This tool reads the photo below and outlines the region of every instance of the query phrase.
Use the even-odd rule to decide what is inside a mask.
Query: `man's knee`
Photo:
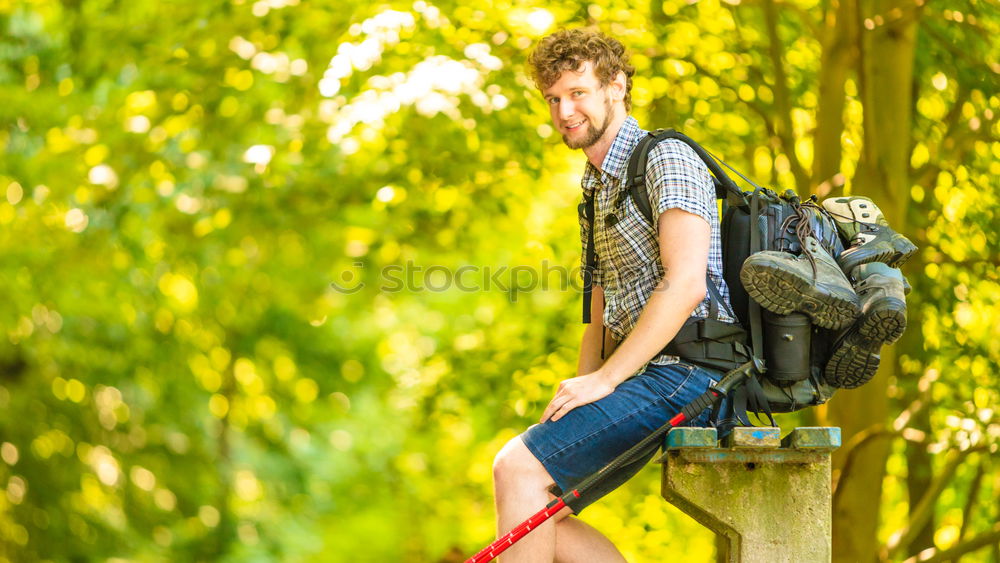
[[[529,481],[537,481],[541,483],[553,483],[544,467],[527,448],[520,436],[514,438],[504,445],[494,459],[493,466],[494,483],[499,484],[514,480],[522,482]]]

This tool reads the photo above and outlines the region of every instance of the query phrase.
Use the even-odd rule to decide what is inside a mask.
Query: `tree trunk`
[[[907,471],[907,487],[909,503],[909,513],[911,517],[920,497],[928,488],[933,479],[932,460],[925,444],[908,443],[906,449]],[[930,547],[934,547],[934,532],[936,527],[934,517],[932,516],[904,552],[906,556],[913,556]],[[910,427],[930,433],[930,409],[924,409],[917,414],[911,422]]]
[[[877,533],[882,484],[889,443],[886,438],[875,438],[860,446],[849,473],[841,475],[833,501],[833,561],[840,563],[867,563],[875,561],[878,549]],[[830,403],[828,411],[834,424],[841,427],[843,439],[845,443],[854,435],[888,418],[888,407],[886,397],[888,362],[895,360],[894,354],[882,354],[883,366],[873,380],[860,389],[848,391],[842,389]],[[834,471],[843,470],[846,451],[842,448],[834,452]]]
[[[849,73],[856,65],[858,53],[857,37],[858,29],[857,0],[833,0],[833,10],[824,18],[823,27],[822,48],[818,87],[818,102],[814,143],[814,154],[811,192],[821,197],[842,195],[844,180],[840,167],[842,158],[841,137],[844,129],[845,85]]]
[[[909,515],[912,517],[918,501],[929,488],[934,476],[932,459],[926,444],[908,442],[906,446],[907,486],[909,505]],[[922,325],[922,316],[919,302],[909,304],[907,324],[908,328],[903,338],[897,346],[911,357],[923,358],[923,340],[919,331]],[[934,547],[934,538],[935,522],[932,516],[904,552],[907,556],[916,555],[925,549]],[[900,385],[904,390],[904,402],[909,403],[920,398],[922,392],[917,383],[920,379],[921,373],[906,372],[899,375],[908,381]],[[920,409],[909,422],[910,427],[931,435],[930,409]],[[923,261],[918,253],[908,264],[910,272],[922,272]],[[914,240],[921,247],[926,246],[926,241]],[[930,401],[929,392],[924,399]],[[921,364],[927,363],[922,360]]]
[[[864,131],[863,148],[857,172],[853,180],[852,193],[873,197],[895,230],[906,232],[905,221],[909,190],[909,163],[912,99],[912,79],[915,49],[917,14],[913,3],[899,0],[859,0],[859,84],[864,113],[863,122]],[[853,470],[841,478],[834,501],[833,548],[835,561],[856,563],[876,560],[878,550],[879,507],[889,443],[885,440],[874,440],[857,453]],[[887,422],[888,414],[887,388],[889,379],[895,377],[898,371],[896,349],[883,348],[881,368],[873,381],[856,391],[840,393],[830,408],[832,419],[842,427],[845,441],[862,429]],[[835,469],[844,462],[842,454],[834,458]]]
[[[792,124],[791,97],[784,60],[784,47],[778,32],[778,8],[774,0],[764,0],[763,4],[768,40],[768,52],[773,69],[774,121],[775,134],[789,162],[791,172],[795,180],[797,193],[804,194],[810,186],[810,177],[801,164],[796,148],[796,141]]]

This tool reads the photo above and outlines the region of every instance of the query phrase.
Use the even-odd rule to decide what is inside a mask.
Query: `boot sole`
[[[863,336],[860,332],[852,329],[840,342],[826,364],[824,371],[824,376],[828,384],[838,388],[852,389],[858,387],[871,380],[877,371],[880,363],[880,356],[881,342],[871,340]]]
[[[858,317],[860,310],[857,302],[824,289],[823,287],[786,270],[766,264],[746,262],[742,268],[740,278],[749,296],[762,307],[772,312],[783,315],[796,311],[804,313],[810,317],[815,325],[834,330],[846,327]]]
[[[893,268],[899,268],[919,249],[905,237],[897,234],[890,241],[875,245],[862,246],[844,251],[838,259],[838,263],[845,272],[851,272],[855,267],[872,262],[882,262]]]
[[[890,344],[898,340],[906,328],[906,304],[897,298],[885,297],[874,302],[868,312],[864,313],[860,322],[859,331],[861,335],[869,339],[883,343]]]

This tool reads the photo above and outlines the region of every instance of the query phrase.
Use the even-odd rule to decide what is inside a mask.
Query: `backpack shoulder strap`
[[[591,302],[593,282],[593,271],[596,267],[596,253],[594,239],[595,220],[594,201],[594,194],[584,192],[584,203],[580,204],[579,213],[588,224],[588,233],[585,252],[585,262],[583,274],[583,301],[582,322],[588,325],[591,321]]]
[[[654,221],[646,183],[646,170],[650,153],[655,145],[666,139],[675,139],[685,143],[692,149],[708,168],[712,175],[717,199],[726,199],[728,195],[741,200],[745,198],[744,194],[723,169],[718,160],[699,144],[687,136],[672,129],[659,129],[650,132],[640,140],[630,157],[627,169],[627,190],[634,203],[650,224]]]
[[[630,156],[627,169],[627,190],[634,203],[649,224],[653,225],[653,214],[646,183],[646,170],[649,152],[660,141],[654,133],[651,132],[640,140]]]

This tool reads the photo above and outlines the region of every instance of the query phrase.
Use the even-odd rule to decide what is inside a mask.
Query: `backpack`
[[[731,393],[730,417],[749,426],[748,412],[766,416],[775,425],[772,413],[786,413],[825,403],[836,389],[825,382],[823,371],[837,333],[813,326],[808,316],[801,313],[777,315],[763,309],[749,297],[740,280],[740,270],[747,256],[765,250],[777,250],[800,254],[805,235],[815,236],[824,248],[836,257],[844,249],[833,219],[811,198],[804,203],[791,189],[780,195],[756,184],[712,155],[692,139],[674,130],[657,130],[648,133],[633,150],[627,169],[627,184],[617,203],[629,196],[652,229],[653,215],[646,182],[646,168],[649,153],[656,144],[667,139],[676,139],[690,146],[711,172],[717,199],[722,200],[720,225],[724,280],[729,288],[731,309],[740,323],[726,323],[718,319],[718,309],[726,306],[714,282],[707,280],[710,305],[708,318],[690,317],[662,353],[678,356],[690,363],[726,372],[752,360],[763,360],[764,371]],[[585,252],[583,322],[589,322],[591,283],[589,272],[595,266],[593,198],[586,196],[579,212],[591,226]],[[755,188],[751,191],[742,191],[720,166],[720,162]]]

